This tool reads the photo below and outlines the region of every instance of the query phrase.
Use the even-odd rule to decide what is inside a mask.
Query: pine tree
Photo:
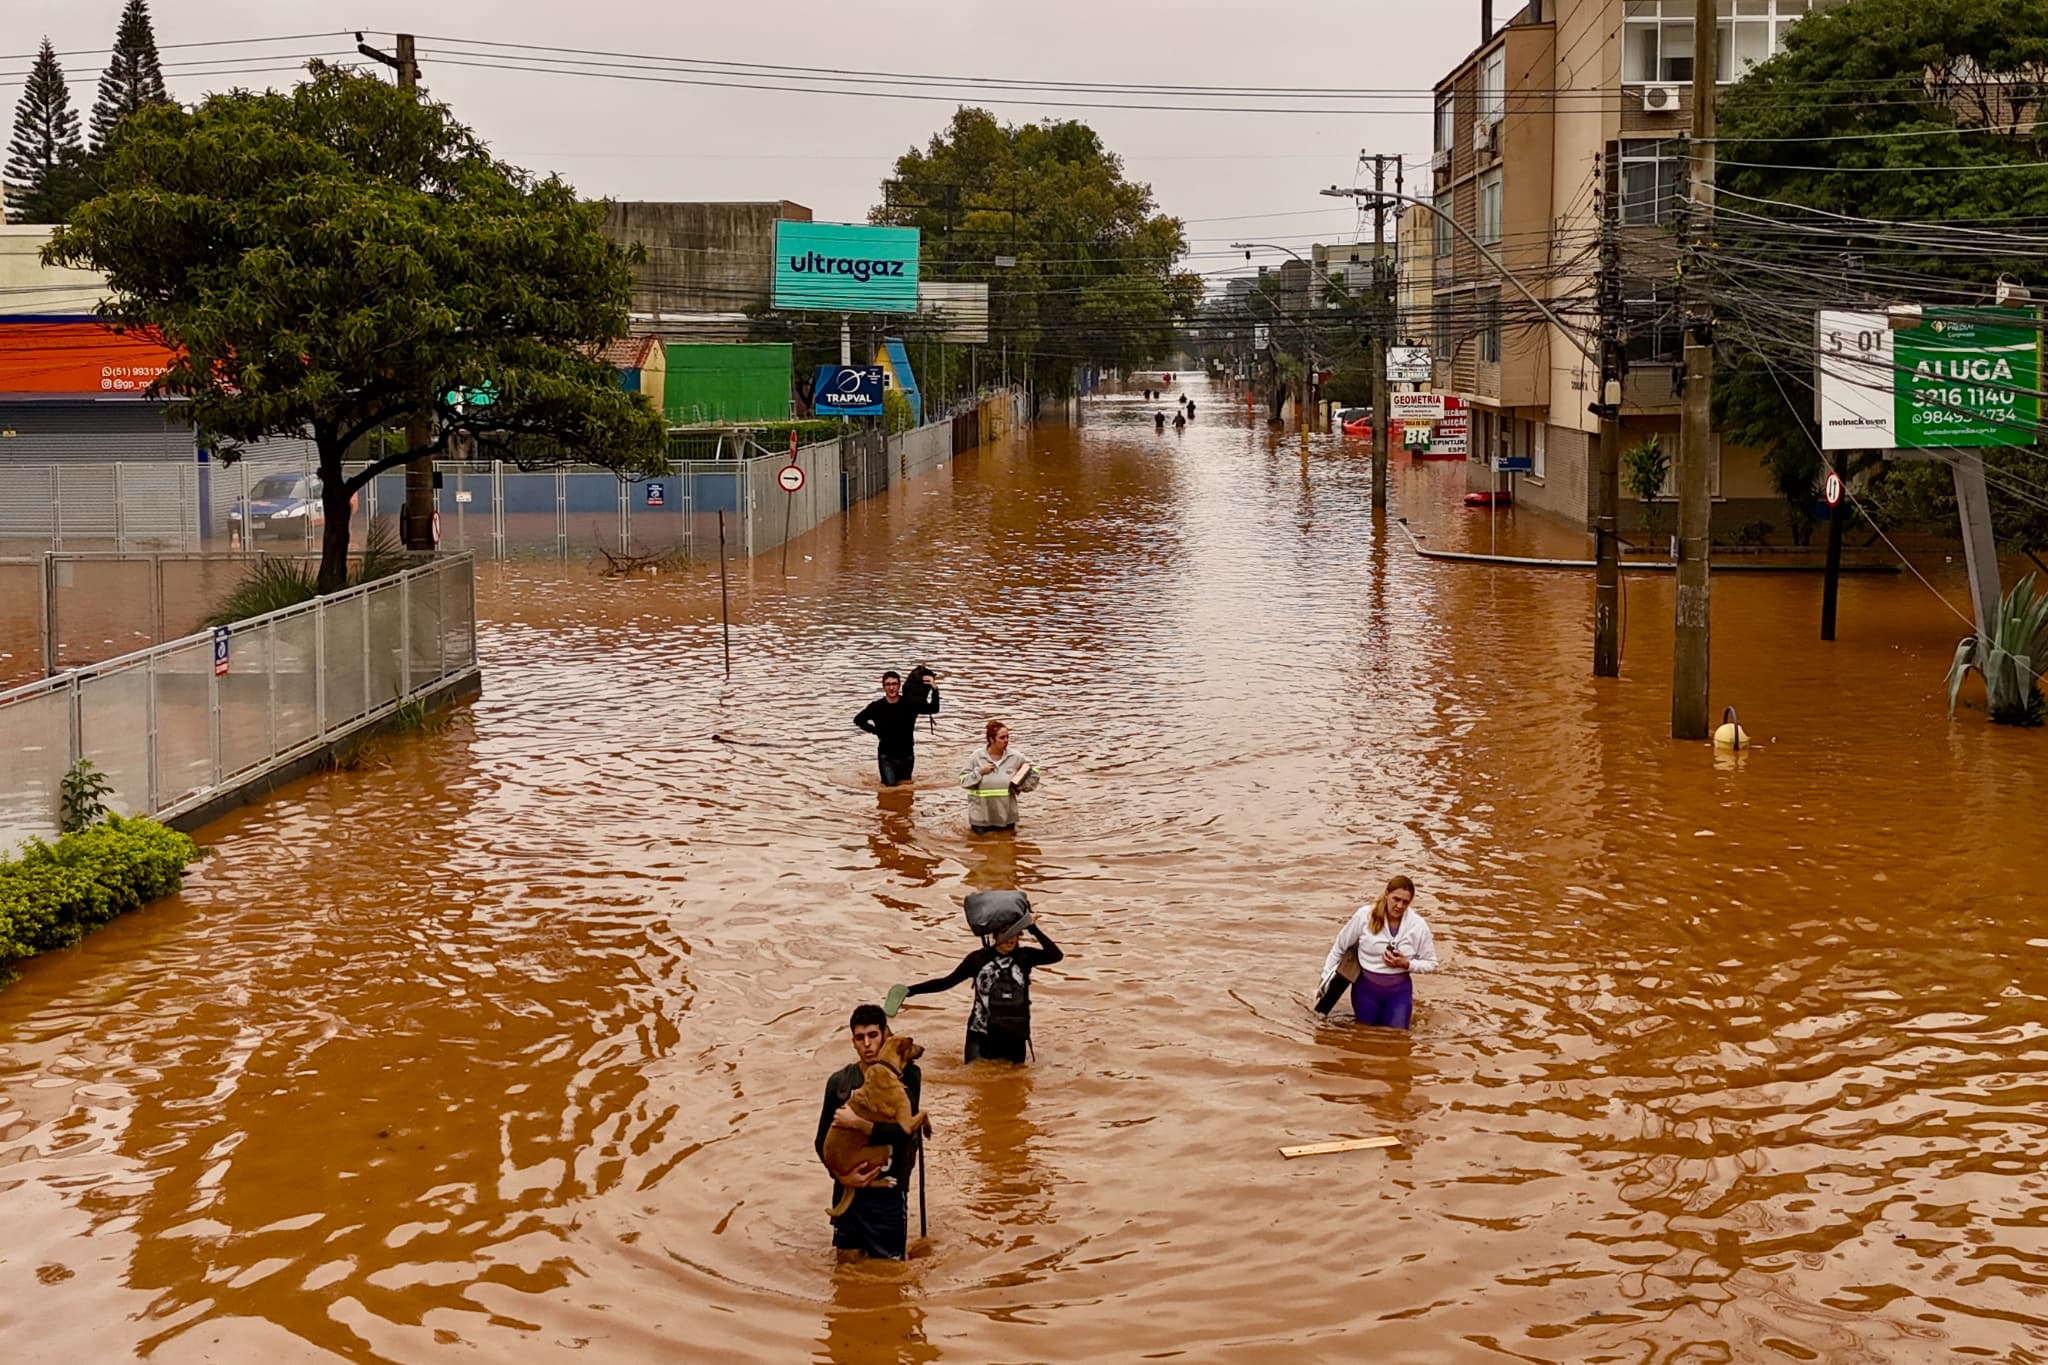
[[[127,0],[118,28],[115,46],[108,65],[103,72],[91,118],[92,151],[104,154],[122,120],[145,105],[168,100],[146,0]]]
[[[70,104],[69,90],[50,40],[45,38],[18,105],[5,173],[12,192],[7,207],[10,222],[61,222],[75,200],[84,152],[80,142],[80,119]]]

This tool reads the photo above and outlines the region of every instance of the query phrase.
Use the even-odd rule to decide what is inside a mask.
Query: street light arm
[[[1547,320],[1564,334],[1578,352],[1596,365],[1601,363],[1600,356],[1588,348],[1562,319],[1495,255],[1471,233],[1429,201],[1402,193],[1333,187],[1319,192],[1326,197],[1361,197],[1391,199],[1427,210],[1454,230],[1544,315]]]

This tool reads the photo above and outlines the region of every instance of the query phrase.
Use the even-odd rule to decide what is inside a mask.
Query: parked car
[[[321,498],[322,484],[318,476],[299,473],[263,475],[250,489],[246,501],[238,496],[229,510],[230,528],[251,544],[266,539],[304,541],[309,538],[317,542],[324,532],[325,514]]]

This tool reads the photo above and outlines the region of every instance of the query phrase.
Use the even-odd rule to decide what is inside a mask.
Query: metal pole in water
[[[730,679],[730,634],[729,601],[727,578],[724,512],[722,508],[717,514],[719,535],[722,625],[724,646],[724,670],[726,679]]]

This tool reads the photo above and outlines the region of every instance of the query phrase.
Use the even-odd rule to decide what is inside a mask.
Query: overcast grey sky
[[[687,200],[794,199],[828,221],[863,219],[893,158],[948,120],[954,103],[675,85],[460,67],[436,59],[434,35],[673,57],[968,76],[1185,85],[1425,90],[1478,41],[1480,0],[1182,0],[915,0],[597,0],[579,5],[553,0],[154,0],[151,6],[173,93],[184,100],[231,84],[286,84],[289,75],[182,74],[168,63],[198,60],[217,73],[222,49],[176,50],[168,45],[361,28],[379,46],[401,25],[421,35],[423,81],[513,163],[560,173],[589,196]],[[1168,211],[1186,218],[1197,269],[1228,268],[1227,242],[1240,237],[1295,246],[1350,237],[1354,212],[1315,193],[1331,183],[1354,184],[1360,150],[1428,154],[1430,129],[1426,99],[1390,97],[1360,102],[1384,113],[1317,115],[1027,108],[978,99],[1009,122],[1070,115],[1089,122]],[[46,33],[62,53],[77,107],[89,110],[99,55],[109,47],[123,0],[5,0],[0,30],[0,105],[10,126],[27,60]],[[226,50],[253,54],[353,50],[352,36]]]

